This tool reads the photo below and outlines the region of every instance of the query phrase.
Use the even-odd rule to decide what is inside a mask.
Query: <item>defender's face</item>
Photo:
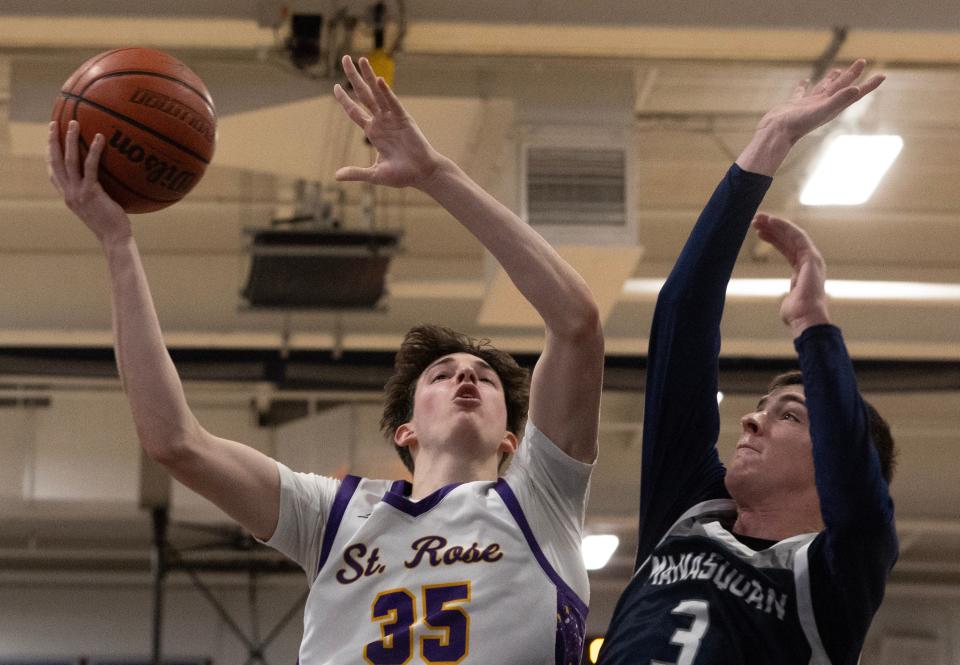
[[[806,491],[815,487],[811,437],[803,387],[798,384],[778,388],[761,399],[756,410],[743,416],[741,420],[742,432],[736,448],[727,466],[726,484],[731,496],[754,499],[782,492]]]
[[[464,454],[496,454],[507,428],[507,409],[503,386],[497,373],[485,360],[471,354],[459,352],[441,357],[426,368],[418,379],[414,399],[414,413],[412,422],[420,445],[449,442],[455,445],[469,446],[471,450]],[[484,450],[475,450],[479,444]]]

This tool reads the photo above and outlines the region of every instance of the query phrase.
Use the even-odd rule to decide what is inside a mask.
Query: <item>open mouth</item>
[[[479,391],[473,386],[468,384],[460,387],[455,394],[454,399],[459,400],[472,400],[479,401],[480,397]]]

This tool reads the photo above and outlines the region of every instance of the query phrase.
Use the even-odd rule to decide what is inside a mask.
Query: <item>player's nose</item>
[[[762,431],[763,419],[763,414],[760,412],[752,412],[743,416],[740,421],[743,431],[752,434],[758,434]]]
[[[468,381],[472,383],[478,383],[478,375],[472,366],[468,365],[463,365],[458,368],[456,375],[457,383]]]

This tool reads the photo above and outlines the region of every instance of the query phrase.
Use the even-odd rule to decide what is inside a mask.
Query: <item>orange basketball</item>
[[[202,80],[183,63],[166,53],[144,48],[123,48],[102,53],[86,61],[66,81],[55,104],[52,119],[58,122],[62,145],[70,119],[78,120],[80,128],[80,157],[84,157],[95,135],[100,132],[107,139],[100,163],[99,180],[108,194],[129,213],[142,213],[161,209],[181,200],[199,181],[213,157],[216,134],[216,114],[211,97]]]

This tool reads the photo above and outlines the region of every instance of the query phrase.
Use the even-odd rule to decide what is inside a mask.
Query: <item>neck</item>
[[[420,454],[415,461],[415,467],[412,484],[411,499],[418,500],[427,496],[439,489],[450,484],[485,480],[492,481],[496,480],[498,476],[497,462],[498,458],[491,458],[487,460],[467,460],[444,455],[428,458]]]
[[[737,501],[738,507],[738,516],[733,528],[734,532],[744,536],[779,541],[797,534],[819,532],[824,528],[818,499],[814,491],[812,499],[806,495],[785,501],[775,499],[753,503]]]

